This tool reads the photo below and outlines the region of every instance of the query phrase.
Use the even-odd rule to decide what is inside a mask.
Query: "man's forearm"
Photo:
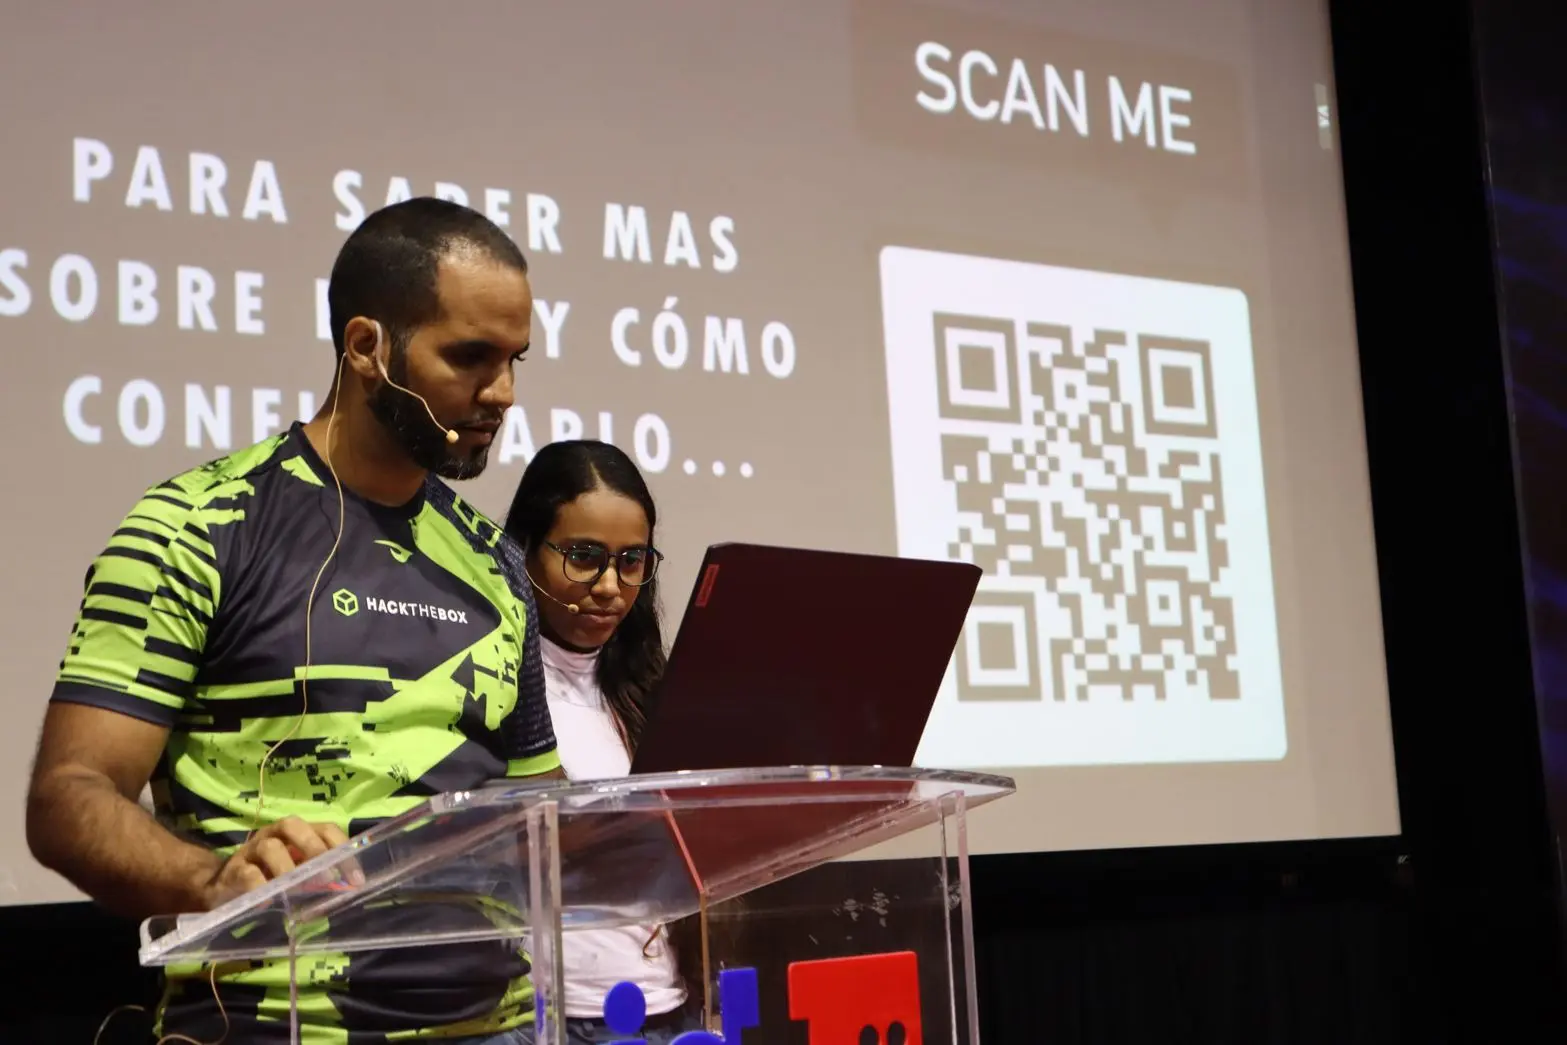
[[[221,868],[222,858],[210,850],[182,841],[162,826],[139,805],[120,794],[109,779],[89,770],[60,770],[35,783],[27,805],[27,840],[36,859],[74,884],[104,907],[131,918],[206,910],[203,888]]]

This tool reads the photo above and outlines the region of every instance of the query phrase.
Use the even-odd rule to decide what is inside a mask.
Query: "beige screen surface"
[[[533,353],[519,371],[520,398],[486,475],[462,492],[498,518],[534,448],[557,437],[603,436],[635,454],[660,501],[669,627],[677,625],[706,544],[742,541],[977,561],[987,573],[918,757],[923,765],[1014,773],[1021,793],[976,814],[971,837],[977,853],[1390,834],[1398,824],[1325,7],[1321,0],[1023,0],[413,4],[376,2],[217,5],[168,1],[133,5],[35,5],[8,15],[0,41],[0,83],[11,102],[0,166],[0,332],[10,360],[5,395],[8,721],[0,752],[0,901],[30,903],[75,895],[26,854],[22,798],[34,741],[90,561],[143,488],[312,414],[332,376],[323,287],[339,244],[366,211],[412,193],[459,198],[503,221],[530,257],[538,301]],[[898,655],[858,640],[867,614],[921,611],[875,605],[876,592],[823,591],[820,640],[858,658]]]

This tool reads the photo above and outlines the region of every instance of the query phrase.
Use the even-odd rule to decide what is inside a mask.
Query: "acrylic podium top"
[[[948,771],[875,767],[783,767],[685,772],[572,783],[502,781],[483,789],[439,795],[207,914],[152,917],[142,924],[141,964],[250,959],[519,937],[533,920],[549,925],[558,914],[563,929],[672,921],[696,912],[702,895],[711,904],[899,836],[925,830],[929,856],[958,855],[951,847],[964,812],[1014,791],[1010,778]]]

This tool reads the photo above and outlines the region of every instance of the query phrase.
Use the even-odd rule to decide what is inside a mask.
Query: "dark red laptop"
[[[982,573],[970,564],[741,544],[720,544],[707,550],[632,766],[633,774],[696,770],[798,766],[911,766]],[[830,851],[840,842],[883,828],[913,796],[912,786],[863,781],[833,785],[834,803],[811,801],[821,790],[796,783],[734,789],[732,796],[765,801],[761,806],[685,808],[668,822],[711,897],[741,886],[755,868],[777,866],[809,851]],[[674,888],[695,888],[682,871],[672,866],[668,880]],[[730,788],[702,787],[684,794],[716,799]],[[670,847],[654,838],[646,850],[655,854]]]
[[[632,765],[633,774],[706,769],[803,765],[911,766],[981,576],[981,569],[973,564],[732,543],[708,547]]]

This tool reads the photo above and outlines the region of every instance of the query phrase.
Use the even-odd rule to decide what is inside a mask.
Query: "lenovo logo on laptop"
[[[789,1018],[807,1021],[808,1045],[839,1045],[843,1043],[887,1045],[922,1045],[917,955],[911,951],[794,962],[787,969]],[[718,977],[720,1032],[690,1031],[675,1038],[671,1045],[742,1045],[742,1030],[760,1026],[759,990],[755,968],[738,968],[721,971]],[[607,992],[604,1003],[605,1019],[615,1033],[628,1036],[609,1045],[646,1045],[637,1037],[646,1017],[645,998],[639,986],[623,981]]]

